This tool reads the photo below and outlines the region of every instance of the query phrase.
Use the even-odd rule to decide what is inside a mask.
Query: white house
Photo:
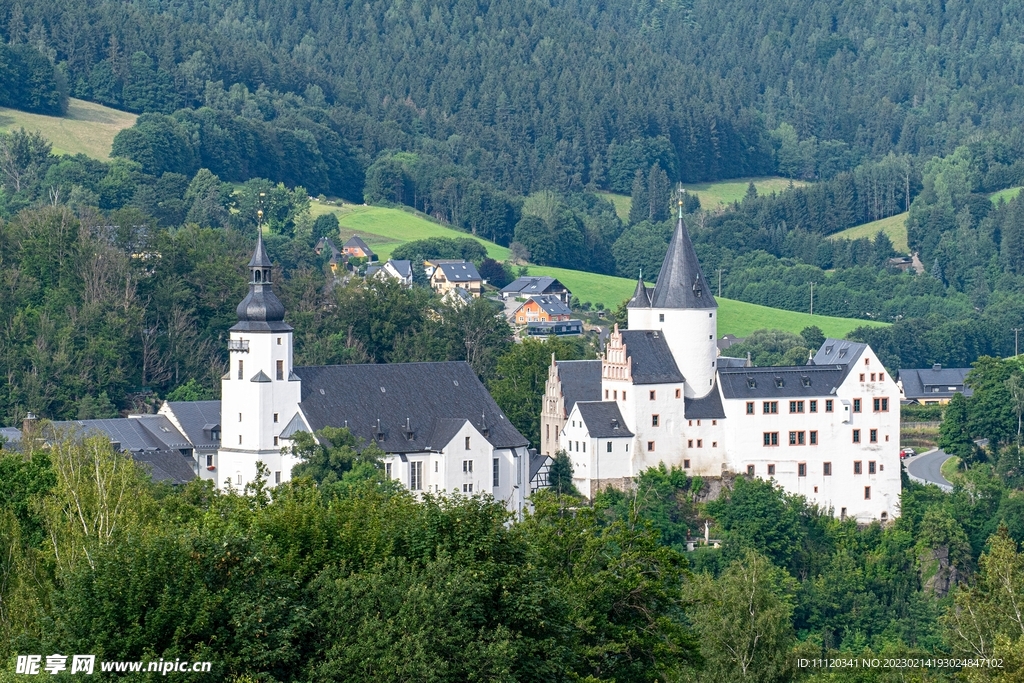
[[[488,493],[503,501],[509,510],[521,515],[530,483],[528,441],[512,426],[467,362],[454,362],[297,367],[293,364],[292,329],[284,320],[284,307],[271,289],[271,264],[260,237],[250,265],[249,293],[237,308],[239,322],[231,328],[229,344],[230,369],[222,378],[221,414],[218,426],[221,443],[212,467],[200,468],[200,476],[212,476],[220,486],[241,488],[256,477],[256,463],[261,460],[270,469],[270,486],[289,480],[297,460],[288,450],[297,431],[315,433],[325,427],[345,427],[366,444],[373,442],[385,452],[385,472],[415,492]]]
[[[624,487],[640,472],[659,463],[683,468],[688,474],[706,476],[736,473],[774,480],[786,490],[801,495],[838,515],[864,521],[889,519],[899,514],[900,481],[899,438],[900,391],[868,345],[828,338],[806,366],[755,368],[739,359],[721,359],[717,354],[717,304],[702,272],[681,214],[654,289],[640,281],[628,306],[628,330],[613,329],[602,360],[599,379],[582,367],[552,361],[541,416],[542,431],[562,424],[553,441],[541,436],[544,453],[564,449],[572,458],[578,485],[587,496],[608,485]],[[575,405],[569,401],[560,377],[571,369],[571,392]],[[621,419],[620,428],[631,435],[609,438],[612,423]],[[589,403],[596,393],[601,404]]]

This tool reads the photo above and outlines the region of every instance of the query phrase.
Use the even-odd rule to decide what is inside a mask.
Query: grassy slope
[[[343,239],[357,233],[385,261],[393,250],[404,242],[431,237],[468,237],[465,233],[433,223],[421,215],[405,210],[354,205],[330,205],[314,202],[311,209],[314,215],[330,212],[338,214]],[[869,321],[809,315],[720,298],[719,333],[744,336],[757,329],[774,328],[797,332],[809,325],[817,325],[829,336],[842,337],[851,330],[862,325],[878,325]],[[554,267],[529,266],[529,274],[557,277],[582,301],[603,304],[612,310],[632,294],[636,282],[628,279]],[[488,254],[499,261],[509,257],[508,249],[478,238],[488,249]]]
[[[873,239],[879,231],[885,232],[889,237],[897,253],[909,253],[906,223],[908,213],[905,212],[883,219],[852,227],[832,235],[829,239],[845,239],[852,240],[862,238]]]
[[[749,183],[753,182],[759,194],[766,194],[782,192],[790,187],[791,180],[778,177],[755,177],[708,183],[684,184],[685,191],[695,193],[700,200],[702,209],[714,210],[740,200],[745,196]],[[627,220],[631,204],[631,197],[601,191],[600,195],[613,202],[616,208],[616,212],[623,221]],[[806,185],[804,181],[791,181],[794,186]]]
[[[81,153],[96,159],[105,160],[109,157],[114,136],[121,130],[135,124],[136,115],[71,98],[66,117],[52,117],[4,108],[0,108],[0,129],[7,131],[23,128],[27,131],[38,131],[52,143],[54,153],[71,155]]]
[[[993,204],[997,204],[1000,199],[1007,202],[1016,197],[1023,188],[1019,187],[1015,187],[1013,188],[1009,188],[992,193],[989,197]]]

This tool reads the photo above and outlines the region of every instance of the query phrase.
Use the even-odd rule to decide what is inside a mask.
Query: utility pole
[[[1015,357],[1019,355],[1018,336],[1021,328],[1013,328],[1015,335]]]
[[[722,294],[722,270],[720,267],[718,270],[718,297],[721,298]]]
[[[813,295],[813,291],[814,285],[817,283],[811,282],[810,285],[810,315],[813,315],[813,304],[814,300]]]

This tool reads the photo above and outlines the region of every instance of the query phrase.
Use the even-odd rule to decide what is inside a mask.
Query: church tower
[[[250,273],[249,292],[236,309],[238,321],[229,331],[229,371],[222,378],[221,421],[221,447],[218,453],[217,482],[219,486],[240,489],[256,477],[256,461],[261,461],[270,469],[268,486],[290,479],[295,458],[282,454],[281,432],[298,410],[301,394],[301,381],[293,372],[293,328],[284,321],[284,306],[272,290],[272,265],[263,243],[261,232],[253,255],[248,265]]]
[[[656,284],[653,290],[646,287],[641,279],[627,306],[629,330],[661,330],[679,368],[685,379],[684,390],[686,398],[704,397],[714,386],[717,358],[717,304],[702,271],[683,217],[683,202],[681,192],[678,202],[678,220]]]

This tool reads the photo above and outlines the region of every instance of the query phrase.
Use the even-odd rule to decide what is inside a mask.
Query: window
[[[832,469],[831,462],[823,462],[823,476],[832,476]]]
[[[747,475],[750,476],[754,476],[755,474],[755,466],[753,465],[748,465],[747,468]]]
[[[659,426],[659,415],[655,414],[653,415],[652,416],[652,427],[656,427]]]
[[[852,443],[861,443],[861,429],[854,429],[852,432]]]
[[[242,439],[243,439],[242,435],[239,435],[238,440],[239,445],[241,445],[243,443]]]
[[[273,445],[275,446],[279,446],[279,436],[274,436],[273,439]]]
[[[582,452],[586,453],[586,442],[584,441],[582,445]]]
[[[871,429],[869,432],[869,439],[870,443],[878,443],[878,429]]]
[[[862,406],[862,400],[859,398],[855,398],[853,401],[853,413],[860,413]]]
[[[284,360],[276,360],[276,370],[277,380],[284,380]]]
[[[865,486],[864,489],[864,499],[866,500],[870,500],[871,498],[871,487],[869,486]]]
[[[767,472],[769,476],[774,476],[775,474],[775,465],[770,463],[767,467]]]
[[[883,511],[882,513],[881,511],[880,518],[882,522],[883,522],[887,521],[888,517],[887,512]]]
[[[810,445],[818,445],[818,433],[815,429],[809,432],[809,441]]]
[[[470,441],[470,437],[468,436],[466,437],[465,438],[465,450],[470,450],[471,448]]]
[[[865,380],[865,373],[860,373],[859,376],[859,380],[860,382],[864,382]]]
[[[210,454],[206,454],[206,466],[209,467],[213,467],[214,463],[213,459],[214,457],[212,453]]]
[[[439,464],[436,460],[434,463],[435,467],[434,466],[434,471],[437,472],[439,471]]]
[[[278,413],[274,413],[273,416],[273,421],[274,423],[278,423],[279,421],[279,415]]]
[[[778,411],[778,401],[763,401],[763,414],[776,414]]]
[[[749,415],[753,415],[754,413],[754,402],[750,401],[746,402],[746,414]]]
[[[798,432],[794,431],[790,431],[789,434],[789,444],[792,445],[797,445],[797,436]]]
[[[385,471],[386,477],[390,480],[392,476],[392,464],[390,463],[386,463],[385,466]]]
[[[464,483],[463,486],[463,492],[466,493],[472,493],[473,491],[473,484],[471,483]]]
[[[884,381],[885,377],[884,373],[879,373],[879,381]],[[882,513],[884,519],[886,513]]]
[[[618,392],[617,390],[613,390],[613,398],[614,400],[618,400]]]
[[[712,447],[715,448],[717,448],[717,441],[713,441],[712,443]]]
[[[675,390],[675,398],[677,399],[681,398],[681,389],[676,388],[678,389]]]
[[[847,515],[847,508],[842,506],[841,511],[841,520],[845,520],[845,519]]]
[[[853,473],[856,475],[862,474],[862,461],[854,461],[853,466]]]
[[[241,380],[242,378],[243,380],[244,371],[243,369],[244,365],[243,360],[239,360],[238,363],[238,373],[237,378]]]
[[[606,401],[609,397],[609,390],[605,389],[604,393],[604,397]]]
[[[492,462],[492,484],[495,488],[499,486],[500,478],[500,459],[494,458]]]
[[[798,477],[807,477],[807,468],[806,463],[798,463]]]
[[[702,448],[703,446],[703,444],[702,439],[698,439],[697,442],[697,448]]]
[[[872,382],[876,381],[876,373],[872,373],[871,372],[870,379]]]
[[[684,469],[688,469],[691,467],[690,463],[690,459],[684,459],[683,463],[684,467]]]
[[[789,401],[789,413],[804,413],[805,402],[803,401]]]
[[[649,400],[653,401],[654,400],[656,399],[656,391],[652,390],[650,391],[649,392]]]
[[[659,322],[664,322],[665,320],[665,315],[663,314],[659,314]]]
[[[887,412],[889,404],[889,398],[873,398],[873,408],[874,412]]]
[[[623,389],[622,396],[623,401],[627,400],[626,399],[626,391],[624,390]]]
[[[812,413],[817,413],[817,400],[810,400],[809,403],[809,412]]]
[[[613,448],[612,443],[612,441],[608,441],[606,444],[606,452],[612,452]]]
[[[550,441],[550,424],[546,424],[545,427],[545,441],[548,442]]]
[[[242,422],[243,420],[242,413],[239,413],[239,422]]]
[[[831,399],[827,399],[825,402],[825,412],[829,413],[833,412],[834,401]]]
[[[242,477],[241,473],[236,473],[236,481],[237,485],[241,485],[242,483]]]
[[[687,446],[688,448],[692,448],[694,447],[694,443],[692,439],[689,439],[688,442]]]
[[[281,482],[281,472],[276,470],[275,475],[275,484],[280,484]]]
[[[422,461],[416,461],[414,462],[410,462],[410,490],[417,491],[422,490],[423,484]]]
[[[869,461],[868,466],[868,474],[875,474],[876,472],[876,462],[874,461]]]
[[[473,460],[463,460],[463,473],[473,473]]]
[[[763,435],[763,442],[764,446],[778,446],[779,443],[778,438],[778,432],[764,432]]]
[[[688,426],[693,426],[693,421],[692,419],[688,421]]]
[[[655,449],[655,442],[653,441],[648,441],[647,444],[647,450],[652,453]]]
[[[805,445],[805,439],[806,433],[802,431],[791,431],[789,434],[789,441],[790,445]]]

